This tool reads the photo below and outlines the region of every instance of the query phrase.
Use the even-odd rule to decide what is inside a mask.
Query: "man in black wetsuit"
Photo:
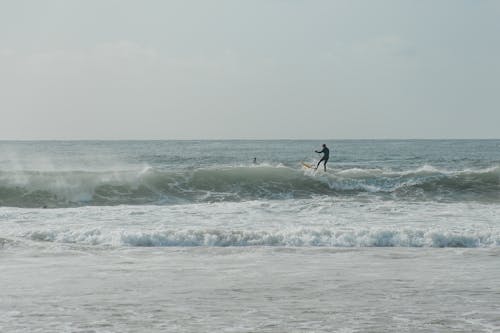
[[[328,161],[329,157],[329,150],[326,145],[327,144],[323,144],[322,147],[324,148],[320,151],[315,150],[316,153],[321,153],[325,154],[323,156],[317,164],[316,168],[314,169],[317,169],[322,161],[324,162],[324,170],[326,173],[326,165]]]

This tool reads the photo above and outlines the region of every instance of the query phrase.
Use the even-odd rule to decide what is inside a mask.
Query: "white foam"
[[[419,230],[373,229],[364,229],[353,231],[346,231],[334,229],[319,229],[299,228],[294,230],[258,231],[222,229],[171,229],[152,231],[105,231],[98,229],[66,229],[36,230],[24,233],[22,237],[29,240],[45,242],[69,243],[89,245],[129,246],[146,247],[155,246],[159,247],[168,246],[188,247],[197,246],[214,246],[218,247],[237,246],[281,246],[304,247],[445,247],[463,247],[467,248],[486,247],[495,247],[500,245],[500,233],[476,232],[462,234],[438,229]]]
[[[345,200],[326,198],[296,200],[233,202],[223,202],[211,204],[193,204],[166,206],[142,206],[86,207],[66,209],[24,209],[0,208],[0,222],[3,226],[0,238],[23,242],[117,246],[287,246],[322,247],[495,247],[500,245],[500,226],[498,219],[500,208],[496,205],[456,203],[413,203],[377,200]]]

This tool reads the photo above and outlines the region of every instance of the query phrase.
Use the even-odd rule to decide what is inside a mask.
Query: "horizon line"
[[[327,138],[329,139],[321,138],[276,138],[272,139],[266,138],[261,139],[255,138],[209,138],[211,139],[203,138],[168,138],[170,139],[163,138],[161,139],[145,138],[140,139],[136,138],[132,139],[120,138],[113,139],[109,138],[105,139],[99,138],[76,138],[66,139],[62,138],[42,139],[0,139],[0,142],[38,142],[77,141],[81,142],[102,141],[106,141],[110,142],[117,141],[458,141],[462,140],[477,141],[489,141],[500,140],[500,138]]]

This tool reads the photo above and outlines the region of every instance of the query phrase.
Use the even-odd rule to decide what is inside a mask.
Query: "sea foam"
[[[437,229],[398,230],[394,229],[363,229],[350,231],[330,229],[319,229],[301,228],[293,230],[260,231],[242,230],[228,230],[214,229],[170,229],[151,231],[105,231],[97,229],[71,229],[35,230],[23,233],[22,237],[33,241],[65,243],[88,245],[122,246],[143,247],[181,247],[204,246],[226,247],[266,246],[313,247],[459,247],[469,248],[484,247],[495,247],[500,245],[500,233],[480,232],[460,233]]]

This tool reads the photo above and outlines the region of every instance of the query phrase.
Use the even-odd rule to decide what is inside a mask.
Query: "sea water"
[[[311,141],[76,141],[0,142],[0,332],[213,332],[497,332],[500,328],[500,140]],[[326,171],[304,168],[300,162],[317,163],[322,142],[327,144],[331,152]]]

